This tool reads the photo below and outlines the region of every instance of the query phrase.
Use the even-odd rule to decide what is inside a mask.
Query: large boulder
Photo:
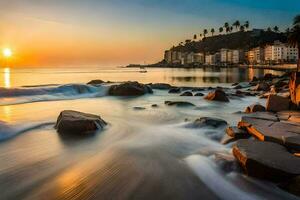
[[[266,109],[267,111],[276,112],[287,110],[289,110],[290,104],[290,100],[288,98],[280,97],[282,96],[273,95],[269,95],[268,100],[267,98]]]
[[[102,130],[107,124],[101,117],[96,115],[69,110],[64,110],[66,111],[62,111],[58,117],[55,127],[59,133],[80,134],[87,134],[93,132],[97,130]]]
[[[109,95],[114,96],[140,96],[149,93],[153,93],[152,89],[148,86],[137,82],[132,82],[128,81],[130,82],[125,82],[118,85],[113,85],[109,88],[108,93]]]
[[[207,117],[202,117],[197,119],[193,122],[192,126],[196,128],[199,128],[207,126],[215,128],[223,127],[227,125],[227,122],[225,120],[217,118]]]
[[[257,177],[257,178],[266,179],[274,181],[279,181],[284,180],[300,175],[300,158],[296,157],[292,154],[287,151],[286,148],[278,144],[270,142],[263,142],[255,140],[243,140],[245,139],[237,141],[233,148],[233,153],[236,158],[246,173],[250,176]]]
[[[205,98],[207,100],[218,101],[225,102],[229,102],[229,100],[226,94],[223,90],[219,89],[216,89],[214,92],[210,92]]]
[[[247,113],[262,112],[266,111],[266,108],[260,104],[253,104],[249,106],[245,109],[246,114]]]

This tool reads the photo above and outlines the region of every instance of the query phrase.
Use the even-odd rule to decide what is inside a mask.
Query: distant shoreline
[[[176,65],[165,65],[161,64],[145,65],[133,64],[129,64],[131,65],[128,65],[124,68],[178,68],[187,69],[204,68],[208,67],[215,68],[246,68],[261,69],[265,69],[281,71],[292,71],[297,69],[297,65],[296,64],[292,64],[272,65],[226,65],[228,66],[220,65],[192,65],[188,66]]]

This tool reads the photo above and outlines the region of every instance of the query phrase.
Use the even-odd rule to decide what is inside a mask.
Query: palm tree
[[[230,32],[230,27],[226,27],[226,33]]]
[[[223,27],[220,27],[219,30],[220,34],[221,33],[224,31]]]
[[[276,32],[279,32],[279,28],[280,27],[276,26],[272,29]]]
[[[230,23],[226,22],[224,23],[224,27],[226,31],[227,34],[230,30],[229,25],[229,24]]]
[[[193,39],[196,40],[197,39],[197,35],[195,34],[194,33]]]
[[[240,31],[243,32],[245,31],[245,27],[244,26],[240,26]]]
[[[211,29],[212,37],[214,35],[215,29],[213,28]]]
[[[208,33],[207,29],[204,29],[203,32],[204,38],[206,37],[206,33],[207,35]]]
[[[246,21],[244,25],[244,27],[248,30],[250,25],[249,22],[250,21]]]
[[[297,15],[294,19],[293,28],[292,28],[290,33],[288,37],[288,40],[291,45],[296,46],[297,46],[298,50],[298,59],[297,68],[297,72],[299,72],[300,64],[300,15]]]
[[[234,22],[233,25],[234,27],[235,25],[236,29],[237,31],[240,26],[240,20],[239,22],[238,20]]]

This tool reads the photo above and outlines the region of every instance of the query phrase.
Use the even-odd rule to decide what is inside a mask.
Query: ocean
[[[217,162],[216,154],[231,155],[231,145],[221,145],[220,140],[224,134],[224,128],[192,128],[188,125],[194,120],[201,117],[215,117],[226,120],[229,125],[236,125],[241,116],[237,111],[243,111],[247,106],[256,102],[264,104],[266,100],[255,97],[237,98],[231,99],[230,103],[204,101],[203,97],[184,97],[177,94],[170,94],[165,90],[154,90],[154,94],[149,94],[139,97],[114,97],[106,95],[110,84],[98,86],[86,85],[90,80],[97,79],[116,82],[133,80],[145,83],[167,83],[177,86],[217,87],[231,87],[232,83],[248,81],[255,76],[259,77],[269,72],[279,75],[285,73],[277,71],[233,68],[223,69],[204,68],[198,69],[161,69],[157,68],[147,69],[148,73],[140,73],[140,69],[130,68],[109,68],[88,67],[84,68],[0,68],[0,178],[0,199],[201,199],[294,199],[295,197],[279,189],[271,183],[261,181],[245,176],[236,165],[224,170],[224,164]],[[66,137],[56,132],[54,125],[59,114],[62,110],[75,110],[99,115],[109,124],[104,130],[92,136],[83,138]],[[168,107],[163,102],[167,101],[189,101],[197,107]],[[152,104],[157,104],[158,108],[152,108]],[[202,93],[207,94],[210,90],[206,90]],[[134,109],[141,106],[145,109]]]

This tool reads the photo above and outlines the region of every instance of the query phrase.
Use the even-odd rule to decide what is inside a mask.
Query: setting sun
[[[12,53],[11,49],[7,48],[3,49],[3,56],[8,58],[9,57],[13,56],[12,55]]]

